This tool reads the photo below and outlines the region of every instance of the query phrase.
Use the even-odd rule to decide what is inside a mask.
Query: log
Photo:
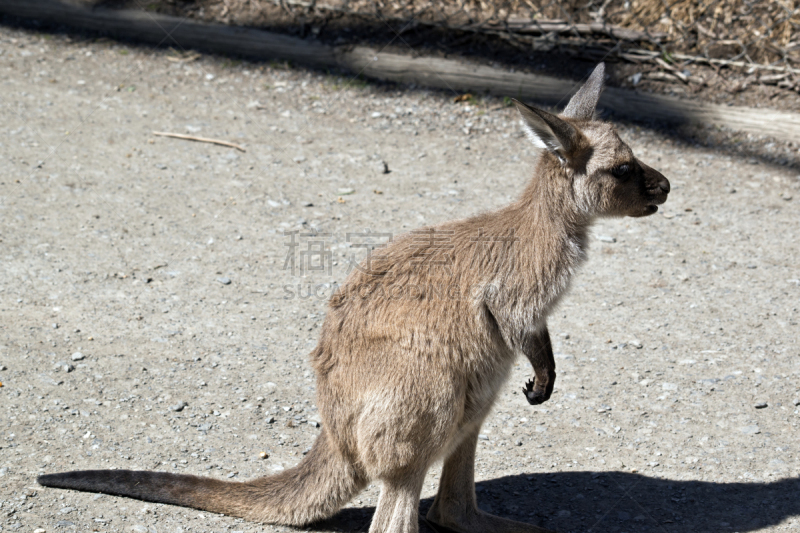
[[[85,30],[91,30],[157,45],[168,45],[260,59],[281,59],[316,68],[340,68],[371,78],[456,91],[485,92],[557,106],[565,103],[581,83],[542,75],[522,73],[451,59],[420,57],[380,52],[367,47],[332,47],[315,42],[259,30],[205,23],[133,10],[90,9],[53,0],[0,0],[0,14],[39,20]],[[791,141],[800,138],[800,114],[773,110],[724,106],[684,100],[669,96],[645,94],[618,88],[607,88],[601,97],[600,106],[623,118],[666,125],[685,124],[713,125]]]

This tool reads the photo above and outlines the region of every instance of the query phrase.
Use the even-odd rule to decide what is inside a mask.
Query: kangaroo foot
[[[430,512],[425,522],[438,533],[557,533],[557,532],[522,522],[514,521],[486,513],[478,510],[455,520],[437,516],[433,517]]]

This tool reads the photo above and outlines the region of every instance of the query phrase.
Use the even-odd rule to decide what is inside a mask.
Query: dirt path
[[[0,155],[0,256],[0,531],[280,531],[287,530],[180,508],[36,487],[37,473],[94,468],[160,469],[244,480],[295,465],[319,431],[312,373],[305,356],[314,345],[333,283],[342,282],[352,261],[364,257],[363,243],[501,205],[520,194],[535,158],[511,110],[496,99],[455,105],[450,94],[368,85],[318,73],[204,57],[196,59],[104,41],[83,42],[0,27]],[[518,392],[528,375],[527,362],[516,367],[479,444],[479,503],[488,510],[562,531],[777,531],[800,527],[799,389],[800,254],[798,177],[789,170],[691,148],[644,129],[619,127],[639,156],[669,176],[674,190],[662,213],[643,220],[607,220],[597,226],[589,261],[551,324],[560,375],[552,401],[532,409]],[[366,529],[379,491],[372,485],[337,518],[312,530]],[[151,135],[157,130],[224,139],[245,146],[245,151]],[[422,509],[430,505],[439,472],[435,468],[424,485]],[[325,245],[322,270],[300,271],[302,261],[319,259],[319,242]]]

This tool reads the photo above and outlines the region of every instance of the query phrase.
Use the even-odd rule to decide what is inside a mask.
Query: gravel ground
[[[244,480],[294,466],[320,430],[308,352],[314,347],[331,289],[368,250],[394,234],[503,205],[519,195],[536,159],[511,109],[492,99],[454,103],[451,94],[381,85],[273,64],[252,64],[0,27],[2,169],[0,180],[0,531],[256,532],[289,530],[181,508],[36,486],[39,473],[95,468],[154,469]],[[561,307],[550,319],[559,375],[552,400],[533,409],[518,392],[529,375],[528,363],[519,361],[482,433],[477,468],[479,505],[501,515],[563,531],[776,531],[800,529],[798,302],[800,298],[799,181],[795,171],[696,147],[659,133],[622,124],[618,128],[637,154],[669,177],[674,190],[660,214],[644,219],[602,220],[596,227],[590,258]],[[367,528],[380,488],[373,484],[335,518],[309,530],[349,531]],[[247,151],[151,135],[154,130],[221,138],[243,145]],[[426,479],[421,508],[426,511],[436,490],[438,467]]]

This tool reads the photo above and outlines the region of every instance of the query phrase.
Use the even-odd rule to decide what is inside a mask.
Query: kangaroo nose
[[[649,166],[639,160],[637,161],[643,170],[646,186],[650,191],[654,191],[656,186],[665,194],[670,192],[670,184],[666,177],[656,170]]]

